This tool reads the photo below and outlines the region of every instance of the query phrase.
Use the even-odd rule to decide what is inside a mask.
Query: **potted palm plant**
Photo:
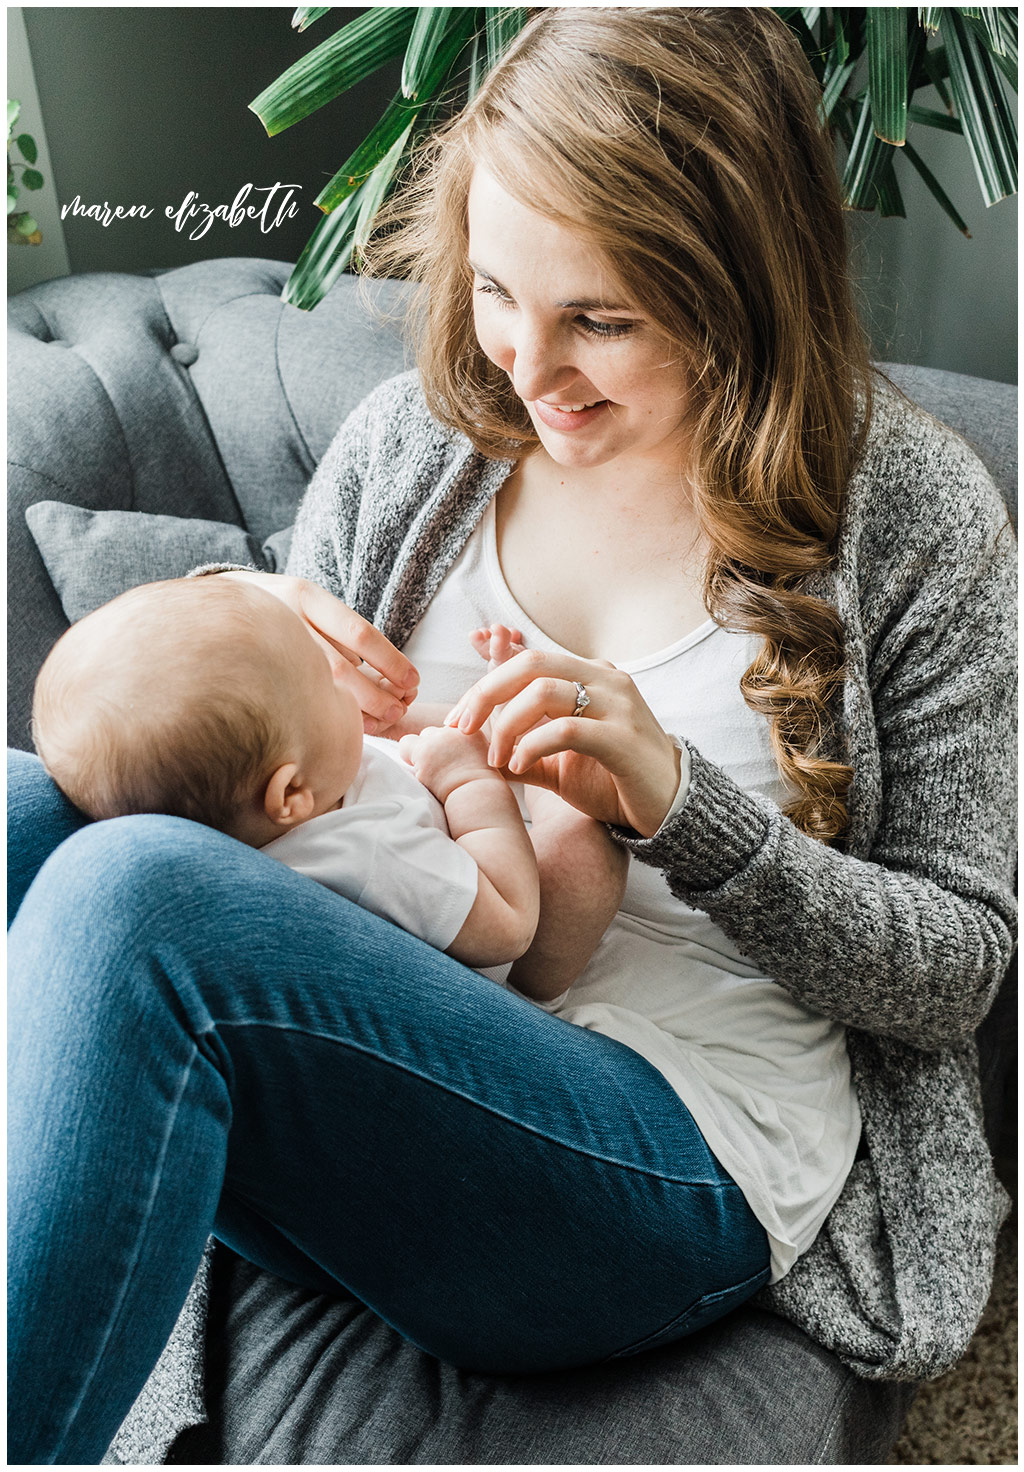
[[[1017,191],[1016,132],[1006,88],[1017,89],[1018,11],[1003,7],[775,7],[799,39],[822,89],[821,108],[840,150],[843,190],[849,209],[905,215],[899,180],[907,167],[917,172],[955,227],[969,236],[968,226],[914,142],[933,128],[960,134],[970,154],[986,206]],[[316,227],[285,288],[284,299],[306,310],[316,305],[340,273],[358,263],[377,214],[414,147],[445,113],[471,96],[529,18],[528,10],[516,7],[373,7],[348,23],[287,70],[249,105],[273,137],[387,64],[402,56],[401,87],[369,134],[315,200],[325,217]],[[296,9],[292,24],[302,31],[328,13],[330,6]],[[939,105],[918,98],[933,91]]]

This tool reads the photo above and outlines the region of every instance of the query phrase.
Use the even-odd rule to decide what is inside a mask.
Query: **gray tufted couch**
[[[302,314],[278,300],[289,266],[247,259],[207,262],[150,276],[96,275],[51,282],[18,295],[9,304],[9,742],[27,748],[31,683],[46,651],[67,625],[68,586],[58,592],[26,521],[26,509],[41,502],[190,519],[202,539],[204,521],[245,529],[255,556],[270,535],[288,526],[311,473],[345,414],[378,382],[406,366],[398,323],[368,312],[358,283],[344,277],[314,314]],[[214,1258],[205,1393],[209,1419],[178,1434],[166,1459],[190,1464],[844,1464],[885,1462],[913,1395],[913,1387],[862,1381],[789,1324],[753,1307],[744,1309],[684,1343],[589,1371],[502,1380],[455,1371],[414,1349],[356,1301],[326,1298],[280,1281],[219,1248]],[[1015,483],[1016,389],[928,370],[892,370],[909,394],[972,441],[1008,497]],[[1012,997],[1007,985],[980,1035],[990,1133],[1000,1129],[1011,1057]],[[181,1423],[153,1424],[151,1460],[157,1460]],[[186,567],[154,567],[138,556],[136,580],[186,571]],[[395,306],[402,288],[387,282],[373,289],[379,306]],[[79,585],[89,568],[70,545]],[[126,521],[105,526],[122,547]],[[86,516],[82,536],[100,524]]]

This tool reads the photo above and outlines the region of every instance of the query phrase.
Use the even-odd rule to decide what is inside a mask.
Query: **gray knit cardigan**
[[[663,869],[674,895],[709,915],[757,966],[810,1008],[847,1025],[849,1054],[863,1121],[862,1151],[818,1239],[783,1279],[758,1295],[761,1305],[789,1318],[866,1379],[915,1379],[939,1376],[962,1354],[983,1310],[991,1283],[996,1233],[1009,1204],[994,1175],[984,1135],[974,1032],[991,1003],[1012,951],[1015,786],[1014,541],[1003,503],[983,466],[962,440],[880,381],[870,435],[848,489],[835,566],[808,588],[837,607],[844,628],[847,664],[834,754],[854,766],[849,832],[830,848],[801,834],[768,799],[745,792],[694,748],[690,790],[681,811],[649,841],[618,833],[636,859]],[[429,416],[415,373],[386,382],[350,416],[325,454],[299,512],[287,571],[322,583],[402,646],[512,466],[485,458]],[[131,1421],[156,1417],[170,1429],[201,1418],[197,1293]],[[134,1442],[126,1422],[120,1458]]]

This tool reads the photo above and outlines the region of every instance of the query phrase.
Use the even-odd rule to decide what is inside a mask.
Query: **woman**
[[[982,1137],[972,1039],[1011,952],[1012,846],[1003,815],[1010,776],[1010,538],[994,488],[966,446],[871,377],[846,282],[841,208],[812,78],[783,24],[767,10],[544,11],[437,146],[378,256],[381,270],[409,261],[430,288],[420,370],[380,388],[345,424],[317,472],[298,520],[288,578],[267,580],[327,642],[374,728],[397,732],[448,712],[468,731],[492,717],[492,761],[608,824],[634,858],[622,914],[558,1016],[552,1017],[278,866],[198,826],[147,816],[87,827],[26,758],[11,781],[19,910],[11,932],[12,1024],[20,1037],[11,1090],[16,1443],[14,1461],[96,1461],[161,1351],[210,1231],[257,1264],[314,1289],[350,1291],[435,1356],[501,1374],[597,1362],[687,1335],[769,1284],[766,1300],[870,1377],[934,1374],[958,1355],[984,1302],[1001,1202]],[[527,652],[478,679],[468,631],[495,618],[526,631]],[[417,676],[425,705],[405,709]]]

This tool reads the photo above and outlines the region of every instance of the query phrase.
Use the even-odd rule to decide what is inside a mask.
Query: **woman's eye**
[[[615,323],[602,322],[584,316],[577,319],[581,328],[590,335],[607,338],[622,337],[634,331],[636,324],[631,322]]]
[[[514,304],[512,299],[498,288],[492,283],[482,283],[476,287],[476,292],[493,297],[497,304],[504,307],[512,307]]]
[[[634,322],[604,322],[582,315],[575,319],[577,326],[585,333],[593,337],[606,339],[622,337],[634,332],[638,324]],[[505,309],[514,309],[515,301],[493,282],[483,281],[474,288],[477,293],[491,297],[497,305]]]

